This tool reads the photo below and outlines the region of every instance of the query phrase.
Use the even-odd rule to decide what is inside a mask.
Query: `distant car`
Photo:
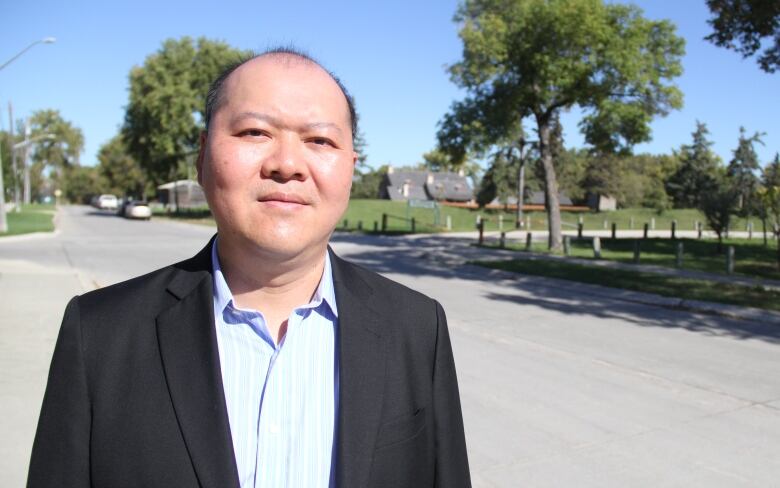
[[[97,208],[103,210],[117,210],[118,206],[118,200],[116,196],[111,194],[103,194],[98,197],[97,202]]]
[[[124,204],[124,217],[131,219],[138,219],[149,220],[152,214],[151,210],[147,202],[143,201],[129,201]]]

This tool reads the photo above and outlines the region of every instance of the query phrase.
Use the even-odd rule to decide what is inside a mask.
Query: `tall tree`
[[[666,189],[676,208],[697,208],[706,186],[709,182],[708,178],[719,165],[719,160],[712,150],[712,143],[708,138],[709,132],[705,124],[697,121],[695,130],[692,135],[692,144],[682,146],[678,154],[680,165],[678,169],[666,182]]]
[[[204,129],[204,110],[206,95],[211,82],[227,66],[249,55],[249,53],[235,49],[223,42],[200,38],[196,42],[187,36],[180,39],[167,39],[160,50],[146,58],[143,66],[133,68],[130,73],[130,99],[126,110],[123,134],[130,154],[141,164],[154,184],[159,184],[171,179],[187,175],[187,165],[194,160],[200,132]]]
[[[738,145],[734,151],[734,155],[727,168],[727,175],[733,182],[735,188],[738,193],[738,209],[744,215],[750,215],[755,211],[756,205],[756,192],[758,187],[759,181],[757,174],[760,168],[758,157],[754,148],[755,143],[763,144],[760,138],[762,134],[756,133],[750,137],[746,137],[744,128],[740,126],[740,135]]]
[[[35,198],[42,196],[45,169],[50,169],[48,177],[57,187],[64,187],[67,183],[65,174],[70,168],[79,166],[80,157],[84,147],[84,137],[82,131],[71,122],[64,119],[58,110],[47,109],[34,112],[29,119],[31,138],[41,137],[31,148],[31,162],[30,169],[31,195]]]
[[[722,168],[718,168],[718,171],[708,177],[704,192],[701,196],[699,203],[699,208],[704,215],[710,228],[717,233],[718,240],[717,253],[722,252],[722,243],[723,237],[730,225],[731,219],[738,207],[739,195],[739,191],[735,186],[733,180],[727,176]]]
[[[684,51],[684,40],[675,35],[675,27],[669,21],[652,21],[644,18],[637,7],[606,3],[602,0],[464,0],[454,18],[460,25],[459,35],[463,43],[463,59],[449,68],[452,80],[469,92],[468,104],[476,105],[483,112],[498,113],[489,119],[499,121],[500,134],[505,137],[510,126],[517,127],[524,116],[531,116],[536,125],[548,199],[549,245],[554,250],[562,247],[561,222],[558,189],[551,144],[553,122],[560,111],[578,105],[588,112],[581,125],[589,143],[605,152],[623,150],[650,138],[649,123],[652,117],[682,106],[682,94],[670,81],[681,73],[680,59]]]
[[[708,22],[713,28],[714,32],[705,38],[716,45],[737,51],[745,58],[751,57],[764,47],[763,51],[757,61],[762,70],[772,73],[780,67],[780,3],[776,0],[707,0],[707,4],[713,16]]]
[[[118,195],[139,198],[145,198],[149,190],[148,179],[143,169],[133,157],[129,154],[125,143],[121,135],[117,135],[102,146],[99,150],[97,158],[99,162],[97,170],[107,191]]]

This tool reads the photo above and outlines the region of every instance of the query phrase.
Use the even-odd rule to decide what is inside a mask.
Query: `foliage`
[[[118,195],[139,198],[145,198],[147,194],[152,192],[145,172],[138,163],[129,153],[121,135],[117,135],[100,148],[97,156],[99,162],[97,170],[102,180],[104,187],[102,191]]]
[[[62,187],[63,195],[68,202],[77,203],[87,204],[92,196],[101,193],[101,186],[96,168],[84,166],[71,166],[64,170],[62,181]]]
[[[351,199],[375,199],[379,197],[379,189],[382,181],[387,172],[387,165],[384,165],[378,169],[374,169],[368,168],[367,170],[357,171],[353,180],[350,196]]]
[[[353,149],[357,154],[358,156],[356,164],[356,170],[364,170],[367,166],[367,161],[368,157],[367,148],[368,145],[365,139],[364,134],[359,128],[353,139]]]
[[[713,143],[707,139],[709,132],[705,124],[697,121],[696,129],[692,135],[693,141],[691,145],[683,145],[677,155],[680,162],[679,168],[666,182],[666,190],[677,208],[695,208],[699,206],[701,196],[705,189],[709,177],[720,164],[718,157],[714,154],[711,148]]]
[[[759,181],[755,173],[760,169],[757,155],[753,146],[754,143],[762,143],[760,138],[761,134],[757,133],[750,137],[746,137],[744,128],[741,127],[739,140],[737,149],[734,150],[734,156],[727,166],[727,175],[732,181],[735,188],[738,193],[738,209],[742,215],[751,215],[757,208],[756,193]]]
[[[498,150],[492,155],[489,166],[482,178],[476,193],[476,201],[479,206],[483,207],[497,198],[499,202],[506,203],[509,197],[516,194],[517,165],[511,155],[510,151],[504,151]]]
[[[39,138],[31,147],[30,175],[32,199],[37,199],[50,189],[44,188],[46,184],[44,174],[46,169],[50,169],[49,176],[50,183],[57,187],[64,187],[66,183],[66,174],[69,169],[79,165],[79,159],[84,146],[84,138],[82,130],[63,118],[58,110],[47,109],[34,112],[29,120],[30,139]]]
[[[707,0],[707,4],[713,16],[708,22],[715,31],[705,38],[718,46],[734,50],[742,54],[744,58],[753,57],[762,47],[762,43],[766,46],[757,60],[762,70],[771,73],[780,68],[780,3],[776,0]]]
[[[601,0],[465,0],[454,18],[460,25],[459,34],[463,43],[463,59],[450,67],[452,81],[469,91],[469,96],[446,117],[441,127],[447,127],[450,120],[469,122],[451,125],[473,129],[477,124],[477,145],[496,142],[499,137],[509,139],[524,117],[532,114],[538,129],[540,158],[544,168],[550,227],[550,247],[559,249],[562,244],[557,182],[551,144],[553,122],[560,111],[578,105],[589,112],[581,124],[587,140],[601,152],[614,152],[649,139],[649,123],[653,116],[681,106],[681,94],[675,86],[664,82],[680,75],[684,41],[674,34],[674,27],[669,21],[651,21],[644,18],[637,7],[605,3]],[[473,114],[488,114],[484,118]],[[471,116],[459,117],[464,112]]]
[[[237,50],[222,42],[201,38],[195,41],[188,37],[178,39],[167,39],[157,52],[147,57],[143,66],[133,68],[129,74],[130,96],[125,116],[123,135],[130,155],[142,166],[153,184],[159,184],[174,178],[187,175],[187,168],[192,165],[198,146],[199,135],[204,128],[205,99],[210,83],[228,66],[250,54]]]
[[[717,234],[719,243],[718,252],[722,250],[721,245],[724,233],[728,230],[730,225],[732,216],[737,211],[739,200],[739,191],[732,180],[720,170],[710,176],[703,189],[699,204],[699,208],[704,215],[710,228]]]

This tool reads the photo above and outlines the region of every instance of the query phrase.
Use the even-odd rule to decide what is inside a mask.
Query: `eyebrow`
[[[277,127],[288,127],[288,125],[284,123],[279,119],[271,115],[259,112],[250,111],[246,111],[238,114],[231,119],[231,123],[237,123],[245,119],[254,119],[263,121]],[[312,122],[314,123],[303,124],[300,128],[305,130],[320,129],[332,129],[340,133],[344,132],[337,124],[330,122]]]

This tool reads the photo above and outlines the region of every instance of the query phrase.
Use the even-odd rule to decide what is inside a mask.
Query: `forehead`
[[[227,107],[237,110],[252,109],[270,110],[302,117],[308,114],[320,117],[326,117],[336,122],[349,124],[349,110],[345,96],[330,74],[314,62],[284,55],[267,55],[247,62],[235,70],[225,81],[219,104],[220,108]]]

